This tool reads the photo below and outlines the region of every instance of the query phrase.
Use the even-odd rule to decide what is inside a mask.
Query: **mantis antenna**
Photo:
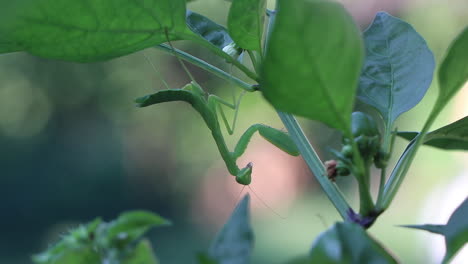
[[[143,52],[142,53],[145,59],[151,66],[157,75],[158,78],[163,84],[166,88],[166,89],[170,89],[170,87],[163,77],[160,72],[152,62],[147,55]]]

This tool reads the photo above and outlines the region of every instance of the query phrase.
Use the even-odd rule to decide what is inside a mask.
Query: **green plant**
[[[468,28],[464,29],[453,42],[438,70],[439,92],[436,102],[420,132],[394,132],[394,120],[420,102],[432,82],[435,61],[423,38],[407,23],[386,13],[378,13],[372,24],[362,35],[350,16],[340,4],[321,0],[278,1],[276,10],[266,10],[266,0],[233,0],[228,17],[227,29],[203,16],[186,10],[186,0],[111,1],[105,0],[90,2],[86,5],[79,1],[61,0],[7,1],[0,13],[0,53],[23,51],[46,58],[82,62],[107,60],[154,46],[235,84],[247,92],[260,92],[277,111],[289,134],[266,126],[255,125],[245,133],[232,153],[225,146],[217,114],[221,106],[215,96],[207,96],[197,83],[193,82],[181,89],[162,91],[136,100],[141,107],[163,102],[181,100],[189,103],[199,112],[210,129],[228,169],[238,182],[245,185],[250,183],[251,164],[240,170],[235,161],[244,151],[251,135],[256,131],[277,146],[291,154],[300,153],[343,220],[317,238],[309,254],[291,263],[396,263],[395,258],[365,232],[391,204],[403,181],[420,146],[425,144],[444,149],[468,150],[468,119],[465,118],[429,133],[431,125],[444,107],[468,79]],[[112,227],[124,220],[104,224],[97,220],[72,232],[54,247],[34,259],[39,263],[155,263],[147,243],[137,241],[147,229],[158,224],[150,221],[158,216],[141,212],[141,218],[111,237]],[[199,255],[198,263],[247,263],[253,243],[253,234],[248,222],[248,196],[242,201],[207,253]],[[338,161],[323,164],[293,115],[319,121],[341,132],[343,136],[341,151],[331,150]],[[443,263],[448,262],[468,240],[467,204],[467,199],[454,213],[447,225],[410,226],[444,235],[448,250]],[[243,72],[254,84],[245,82],[202,60],[173,47],[170,41],[189,40],[202,46]],[[360,206],[359,210],[352,209],[333,181],[335,177],[350,175],[354,176],[358,185]],[[397,134],[411,141],[388,176],[386,163],[392,155],[392,142]],[[370,191],[370,168],[375,165],[381,172],[379,192],[375,200]],[[376,110],[384,125],[363,112],[351,113],[356,99]],[[251,68],[241,62],[242,53],[250,58]],[[223,122],[228,124],[221,110]],[[238,106],[223,103],[234,108]]]

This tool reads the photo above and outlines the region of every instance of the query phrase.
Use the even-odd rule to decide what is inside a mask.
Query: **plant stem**
[[[247,52],[251,60],[256,72],[259,72],[259,62],[258,62],[254,52],[250,50],[247,50]]]
[[[187,53],[176,48],[172,49],[171,47],[166,44],[161,44],[154,47],[160,50],[173,55],[176,53],[178,57],[209,72],[221,78],[232,82],[237,85],[241,88],[247,91],[251,92],[255,91],[252,85],[247,83],[243,81],[208,63],[207,62]]]
[[[213,53],[220,57],[225,59],[227,62],[232,64],[235,66],[240,70],[247,76],[253,80],[257,81],[258,83],[258,78],[257,74],[253,72],[239,61],[209,42],[200,37],[201,38],[197,38],[193,39],[195,42],[200,44],[208,49]]]
[[[292,139],[300,151],[301,155],[321,187],[345,222],[349,218],[348,214],[351,208],[344,196],[337,187],[336,185],[329,180],[326,170],[320,158],[311,145],[297,121],[293,115],[276,110],[279,116],[289,133]],[[279,1],[276,1],[275,10],[272,11],[268,10],[269,18],[266,30],[267,34],[264,43],[263,52],[268,51],[269,37],[273,29],[274,22],[279,8]]]
[[[322,162],[306,137],[296,119],[290,114],[277,111],[278,114],[299,150],[303,158],[326,194],[344,220],[348,220],[348,211],[350,207],[346,200],[335,184],[328,179],[326,170]]]
[[[367,163],[362,158],[358,146],[356,142],[353,138],[352,132],[348,129],[345,133],[345,136],[350,140],[353,151],[353,158],[354,168],[353,173],[358,184],[360,207],[359,213],[363,216],[367,216],[374,209],[375,205],[374,205],[370,191],[370,175]]]
[[[381,169],[380,177],[379,188],[377,199],[376,205],[380,204],[383,197],[385,184],[386,176],[386,167],[385,167]]]

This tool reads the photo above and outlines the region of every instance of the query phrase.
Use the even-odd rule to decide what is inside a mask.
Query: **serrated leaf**
[[[437,101],[441,109],[468,80],[468,27],[465,27],[464,29],[452,43],[448,50],[444,59],[439,68],[438,74],[439,84],[439,95]]]
[[[140,0],[136,1],[124,0],[106,0],[86,1],[64,0],[16,0],[16,1],[2,1],[0,32],[0,53],[16,51],[26,51],[32,54],[46,58],[82,62],[87,62],[105,60],[132,53],[170,40],[198,38],[187,27],[185,21],[185,0]]]
[[[266,0],[233,0],[229,11],[228,20],[228,29],[231,36],[237,45],[243,49],[260,51],[261,49],[262,40],[266,10]]]
[[[425,230],[430,232],[443,235],[445,237],[446,249],[446,253],[444,258],[443,263],[448,263],[465,244],[468,243],[468,198],[466,198],[462,204],[454,211],[446,225],[406,225],[402,227],[406,227]]]
[[[435,147],[447,150],[468,150],[468,116],[467,116],[453,123],[428,133],[424,139],[424,144],[426,145]],[[398,136],[406,139],[411,141],[420,133],[416,132],[398,132]]]
[[[193,32],[211,43],[221,49],[233,42],[232,38],[230,37],[226,28],[220,25],[200,14],[187,10],[186,17],[186,21],[189,28]]]
[[[67,235],[63,236],[61,240],[42,253],[33,256],[33,260],[35,263],[46,264],[68,264],[93,263],[94,260],[100,260],[100,256],[98,251],[96,251],[92,245],[96,235],[96,230],[103,224],[100,218],[97,218],[86,225],[80,226],[70,231]]]
[[[359,264],[363,263],[372,264],[398,263],[381,245],[368,235],[364,229],[360,226],[350,222],[346,222],[344,223],[337,223],[329,229],[321,234],[314,242],[310,254],[310,263],[333,264],[349,264]]]
[[[376,108],[380,113],[387,124],[392,124],[398,116],[416,106],[424,96],[431,83],[435,66],[434,58],[425,41],[414,29],[411,25],[384,12],[379,12],[370,26],[364,33],[364,37],[366,49],[366,58],[359,82],[357,97],[363,102]]]
[[[115,220],[109,223],[107,231],[107,239],[110,241],[120,240],[124,240],[130,242],[135,240],[139,238],[146,232],[151,228],[158,226],[170,225],[170,222],[156,214],[150,212],[144,211],[131,211],[123,213]]]
[[[147,240],[141,240],[132,251],[131,253],[127,255],[123,261],[120,263],[125,264],[158,264],[159,262],[153,253],[151,245],[149,241]]]
[[[293,1],[279,0],[279,9],[261,70],[260,83],[260,88],[265,98],[278,110],[320,121],[331,127],[344,131],[349,130],[351,114],[359,75],[361,71],[363,56],[363,50],[360,32],[352,18],[346,11],[341,4],[320,0],[299,0]]]
[[[98,252],[89,246],[84,247],[70,248],[64,250],[58,254],[49,256],[47,252],[33,257],[33,261],[38,264],[81,264],[85,263],[90,264],[97,264],[101,263],[101,258]]]
[[[254,237],[252,229],[250,225],[249,208],[249,195],[246,195],[234,210],[230,218],[215,238],[210,248],[209,253],[210,257],[218,263],[221,264],[248,264],[253,246]]]

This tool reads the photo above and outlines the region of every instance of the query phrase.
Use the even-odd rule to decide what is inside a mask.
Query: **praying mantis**
[[[182,101],[189,103],[199,113],[210,130],[222,157],[230,174],[236,177],[236,181],[240,184],[247,185],[251,184],[252,163],[248,163],[245,167],[239,168],[236,162],[239,157],[244,153],[250,140],[254,133],[258,131],[260,135],[274,145],[290,155],[298,156],[299,152],[295,144],[286,132],[261,124],[255,124],[248,128],[240,138],[233,151],[229,150],[224,139],[219,122],[217,111],[221,114],[224,123],[229,134],[232,135],[239,105],[240,97],[236,104],[231,104],[212,94],[208,95],[197,82],[193,81],[179,89],[171,89],[161,90],[155,93],[136,99],[136,102],[139,107],[145,107],[163,102]],[[221,106],[224,105],[236,111],[232,128],[230,128]]]

